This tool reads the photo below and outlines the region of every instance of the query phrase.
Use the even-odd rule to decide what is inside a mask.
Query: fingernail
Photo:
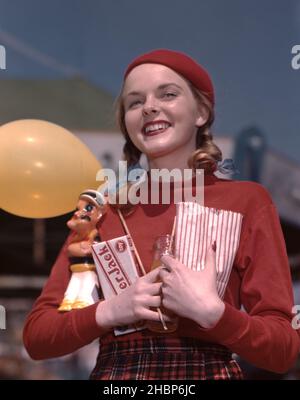
[[[215,253],[216,251],[216,241],[214,241],[212,245],[212,248]]]

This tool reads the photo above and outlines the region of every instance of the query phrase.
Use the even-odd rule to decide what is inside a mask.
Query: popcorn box
[[[205,267],[206,255],[208,247],[214,242],[216,242],[216,279],[218,293],[221,298],[224,297],[226,289],[230,276],[232,268],[239,244],[242,225],[243,215],[239,213],[231,211],[206,207],[194,202],[181,202],[176,205],[176,223],[175,246],[176,257],[185,265],[194,270],[200,270]]]
[[[139,277],[138,268],[135,261],[133,250],[132,242],[130,237],[126,235],[98,243],[92,244],[92,252],[101,288],[105,299],[108,299],[119,294],[132,284]],[[116,328],[114,330],[116,336],[133,332],[144,328],[144,326],[129,325]]]

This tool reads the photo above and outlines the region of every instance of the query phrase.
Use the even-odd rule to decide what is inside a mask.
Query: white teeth
[[[166,129],[171,125],[167,123],[157,123],[159,124],[148,125],[145,129],[145,133],[152,132],[150,131],[155,131],[161,129]]]

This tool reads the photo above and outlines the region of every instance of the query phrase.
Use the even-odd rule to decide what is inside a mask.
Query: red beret
[[[206,95],[213,105],[214,103],[214,88],[210,77],[206,70],[203,67],[190,57],[183,53],[166,49],[157,49],[137,57],[128,66],[124,75],[124,80],[132,69],[141,64],[149,63],[162,64],[174,70],[192,83],[198,90]]]

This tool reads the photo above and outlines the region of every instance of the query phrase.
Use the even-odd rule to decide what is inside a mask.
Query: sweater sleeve
[[[98,303],[92,305],[80,310],[74,310],[64,313],[59,313],[57,309],[63,297],[71,276],[68,266],[69,264],[67,253],[68,240],[63,247],[54,265],[49,278],[41,294],[35,303],[32,310],[26,319],[23,334],[24,345],[29,354],[32,358],[37,360],[62,356],[70,353],[88,344],[103,334],[96,323],[95,314]]]
[[[217,342],[224,345],[250,363],[260,368],[279,373],[283,373],[292,367],[298,355],[300,343],[299,338],[299,331],[293,329],[291,322],[293,317],[292,311],[293,303],[293,293],[289,265],[283,236],[277,212],[274,206],[271,202],[259,210],[249,226],[242,244],[241,255],[237,266],[241,279],[240,296],[241,302],[246,312],[238,310],[228,303],[225,304],[225,312],[216,325],[211,330],[206,330],[210,337]]]

